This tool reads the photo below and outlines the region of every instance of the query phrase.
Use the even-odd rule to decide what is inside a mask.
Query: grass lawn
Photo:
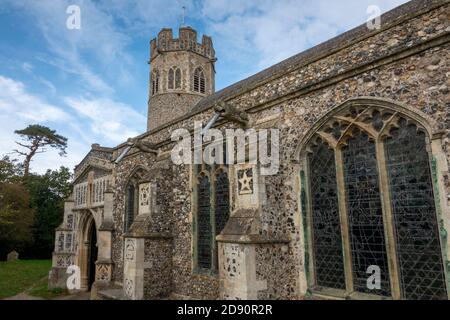
[[[47,299],[54,297],[61,294],[61,291],[47,291],[47,285],[48,273],[51,267],[51,260],[18,260],[16,261],[8,262],[0,261],[0,299],[12,296],[25,291],[30,295],[40,297]]]

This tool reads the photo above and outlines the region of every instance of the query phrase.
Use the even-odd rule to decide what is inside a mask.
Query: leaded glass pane
[[[355,291],[386,296],[390,295],[390,285],[384,234],[381,199],[380,194],[375,143],[369,137],[366,133],[356,130],[352,137],[348,139],[347,146],[342,148],[346,196],[352,259],[354,286]],[[370,266],[378,266],[381,270],[381,289],[368,290],[367,281],[370,275],[366,273]]]
[[[197,239],[198,257],[198,267],[204,269],[210,269],[212,260],[211,255],[212,236],[210,204],[210,183],[208,177],[201,174],[199,178],[198,193],[198,213],[197,217],[198,221]]]
[[[400,275],[400,282],[403,298],[416,300],[433,299],[447,299],[447,295],[436,215],[432,181],[426,144],[426,138],[424,133],[417,130],[417,127],[412,125],[408,126],[405,120],[401,120],[399,128],[392,131],[391,136],[385,142],[386,159],[395,228],[397,251]]]
[[[128,185],[127,190],[127,199],[126,216],[125,227],[125,231],[128,231],[133,222],[134,218],[135,193],[135,189],[133,185]]]
[[[223,229],[228,221],[230,212],[229,199],[229,187],[228,176],[225,171],[221,170],[216,176],[215,191],[215,215],[216,235],[220,234]]]
[[[342,244],[339,211],[334,150],[330,148],[320,140],[318,145],[313,147],[313,152],[309,158],[309,162],[311,182],[311,197],[313,236],[313,243],[316,285],[323,287],[341,289],[345,289],[345,277],[343,259]]]

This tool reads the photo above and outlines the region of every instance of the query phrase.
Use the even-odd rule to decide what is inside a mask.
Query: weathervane
[[[182,22],[181,26],[185,26],[185,22],[186,8],[185,6],[182,6]]]

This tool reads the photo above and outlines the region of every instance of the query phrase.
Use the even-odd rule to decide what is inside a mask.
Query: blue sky
[[[30,170],[43,173],[47,168],[55,169],[62,165],[73,168],[89,150],[92,143],[113,146],[145,131],[148,95],[149,55],[149,40],[157,35],[161,27],[171,27],[177,30],[181,22],[182,6],[187,7],[186,23],[198,30],[199,38],[204,33],[213,37],[217,58],[216,90],[218,90],[365,22],[369,16],[366,11],[369,5],[377,5],[383,13],[407,1],[404,0],[240,0],[133,0],[0,0],[0,156],[16,148],[14,130],[36,123],[48,126],[69,138],[68,156],[61,159],[55,150],[35,157]],[[66,27],[67,7],[75,4],[81,8],[81,30],[70,30]]]

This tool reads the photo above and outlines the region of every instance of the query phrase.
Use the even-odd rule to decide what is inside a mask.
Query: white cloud
[[[65,121],[69,119],[69,115],[58,107],[47,103],[40,98],[29,94],[25,90],[25,85],[21,82],[16,81],[6,77],[0,76],[0,109],[1,113],[12,116],[15,116],[27,121],[43,122],[60,121]]]
[[[40,97],[28,93],[25,85],[21,82],[0,75],[0,155],[8,154],[18,147],[15,142],[20,138],[14,134],[15,130],[22,129],[31,124],[38,123],[54,127],[61,123],[69,123],[74,120],[70,115],[57,106],[50,104]],[[89,145],[84,146],[75,139],[69,138],[68,157],[60,157],[57,151],[53,150],[49,150],[45,155],[36,155],[31,165],[32,171],[41,173],[49,169],[56,169],[63,165],[71,168],[84,157],[84,153],[88,151]],[[62,133],[66,136],[66,131]]]
[[[268,67],[280,61],[329,39],[345,31],[364,23],[368,17],[366,10],[369,5],[376,4],[384,11],[386,11],[408,1],[404,0],[352,0],[340,1],[318,0],[251,0],[247,1],[231,0],[203,1],[202,10],[206,23],[207,30],[211,30],[216,45],[224,57],[219,57],[229,63],[243,61],[251,64],[252,72]]]
[[[182,15],[182,6],[186,7],[187,11],[187,21],[189,24],[190,18],[198,17],[198,5],[192,0],[135,0],[131,1],[115,0],[100,0],[99,8],[120,20],[128,31],[126,32],[132,32],[147,36],[150,28],[154,28],[158,29],[180,24]]]
[[[88,91],[94,91],[98,94],[105,95],[112,95],[115,90],[104,78],[104,74],[114,73],[115,68],[109,68],[113,64],[117,67],[122,67],[131,60],[124,48],[130,43],[130,37],[119,31],[115,26],[112,16],[99,9],[95,2],[89,1],[55,0],[30,1],[22,0],[6,0],[11,6],[29,15],[47,43],[46,48],[52,56],[45,55],[41,60],[73,75],[77,75],[80,79],[79,83]],[[67,7],[73,4],[79,5],[81,10],[81,29],[69,30],[66,26],[66,21],[69,16],[66,12]]]
[[[76,111],[78,115],[89,122],[92,132],[106,141],[117,144],[123,142],[128,138],[136,136],[145,131],[146,125],[146,117],[136,111],[131,107],[122,103],[105,98],[87,99],[83,97],[76,98],[68,97],[64,99],[65,103]],[[135,129],[141,129],[140,131]]]
[[[36,60],[19,62],[18,69],[25,71],[30,78],[50,89],[50,95],[45,98],[31,93],[22,82],[0,76],[0,153],[5,153],[15,148],[13,131],[35,122],[53,125],[69,138],[68,158],[61,158],[53,151],[36,159],[32,169],[41,172],[48,168],[55,168],[62,164],[72,167],[83,158],[93,142],[111,146],[144,132],[146,127],[146,117],[133,109],[130,102],[120,101],[124,96],[121,86],[131,88],[135,83],[136,71],[142,72],[143,64],[137,64],[135,56],[129,46],[163,27],[175,26],[179,23],[183,4],[187,9],[187,23],[195,22],[203,29],[198,32],[212,35],[221,67],[217,78],[227,77],[227,81],[238,80],[300,52],[364,22],[368,17],[366,11],[368,5],[375,4],[385,11],[407,1],[405,0],[352,0],[340,1],[318,0],[170,0],[136,0],[132,1],[112,0],[42,0],[38,1],[18,0],[3,0],[1,4],[27,14],[25,21],[33,32],[43,36],[43,46],[33,51]],[[55,67],[64,75],[66,87],[73,87],[75,91],[56,96],[65,90],[57,82],[37,72],[42,71],[39,61]],[[77,3],[81,9],[81,30],[70,30],[66,28],[67,6]],[[147,82],[143,86],[143,102],[146,98]],[[53,101],[60,101],[65,107],[48,102],[51,97]]]

